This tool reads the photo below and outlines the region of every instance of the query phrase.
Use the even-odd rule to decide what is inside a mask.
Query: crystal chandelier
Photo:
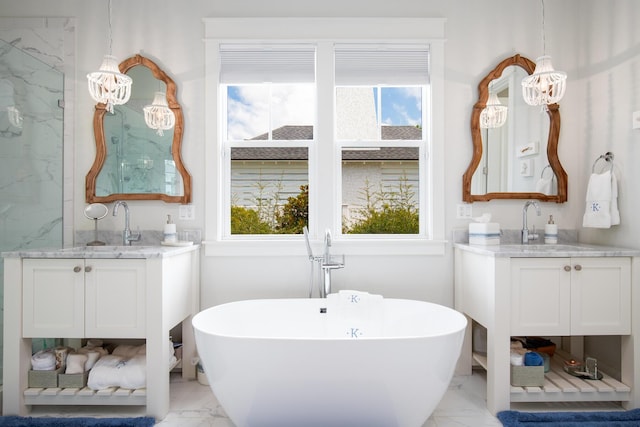
[[[542,27],[543,49],[543,56],[537,58],[534,73],[526,77],[522,81],[523,96],[526,103],[533,106],[542,105],[549,105],[559,102],[565,93],[567,76],[565,72],[559,71],[555,71],[551,62],[551,57],[546,55],[546,44],[544,28],[545,21],[544,4],[544,0],[541,0],[542,6]]]
[[[108,27],[109,31],[109,54],[105,55],[99,71],[87,74],[88,82],[88,88],[91,96],[96,102],[105,104],[107,109],[110,113],[114,113],[113,106],[125,104],[130,99],[132,79],[119,71],[117,60],[111,54],[112,35],[111,34],[111,0],[108,1],[109,13]]]
[[[491,92],[486,105],[480,115],[480,128],[497,128],[502,126],[506,123],[508,107],[501,104],[495,92]]]
[[[156,133],[160,136],[164,135],[163,131],[174,128],[175,122],[175,116],[172,110],[168,106],[165,93],[161,92],[156,92],[152,104],[143,107],[145,122],[148,127],[157,131]]]

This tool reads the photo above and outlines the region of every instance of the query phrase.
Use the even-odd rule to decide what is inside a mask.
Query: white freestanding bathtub
[[[363,294],[354,294],[360,305],[352,310],[346,303],[348,296],[342,290],[339,299],[282,299],[241,301],[212,307],[197,314],[193,319],[197,349],[211,388],[232,421],[239,427],[403,427],[422,426],[442,398],[450,382],[460,352],[467,320],[463,315],[452,309],[431,303],[410,300],[392,299],[367,300]]]

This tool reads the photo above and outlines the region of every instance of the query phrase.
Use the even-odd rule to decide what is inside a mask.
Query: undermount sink
[[[585,250],[585,246],[572,245],[568,244],[507,244],[505,245],[501,245],[502,248],[511,250],[528,251],[534,251],[538,252],[551,251],[555,252],[562,251],[574,251]]]
[[[130,251],[136,251],[147,250],[153,248],[158,248],[158,246],[137,246],[131,245],[133,246],[116,245],[110,246],[112,245],[104,245],[100,246],[86,246],[80,247],[82,250],[98,252],[106,252],[111,251],[115,252]],[[76,249],[75,247],[71,249]]]

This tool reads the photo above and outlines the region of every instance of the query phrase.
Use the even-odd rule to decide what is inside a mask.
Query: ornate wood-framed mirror
[[[567,175],[559,160],[557,151],[560,128],[560,115],[557,103],[544,108],[528,106],[522,98],[521,79],[526,76],[533,73],[535,68],[534,62],[520,55],[515,55],[500,62],[478,85],[478,100],[474,105],[471,117],[471,130],[473,146],[473,157],[463,177],[463,200],[467,202],[486,201],[493,199],[536,199],[542,201],[562,203],[567,201]],[[481,127],[481,115],[487,104],[490,92],[496,93],[500,102],[508,107],[507,120],[504,124],[494,129]]]
[[[94,162],[86,177],[86,202],[91,203],[102,203],[120,200],[161,200],[171,203],[191,203],[191,177],[183,163],[181,153],[184,121],[181,107],[177,100],[177,88],[175,82],[151,60],[138,54],[127,59],[119,64],[119,71],[133,78],[131,99],[124,105],[115,105],[113,114],[107,111],[105,104],[99,103],[95,106],[93,124],[96,146],[96,154]],[[175,125],[173,129],[165,130],[162,136],[145,124],[143,107],[153,101],[155,92],[165,92],[168,105],[175,115]]]

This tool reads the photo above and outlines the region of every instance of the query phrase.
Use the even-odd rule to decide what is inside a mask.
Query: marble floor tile
[[[450,386],[431,416],[422,427],[501,427],[499,420],[490,414],[486,406],[486,373],[482,370],[474,370],[471,376],[455,376],[452,380]],[[209,386],[205,386],[194,380],[184,380],[179,373],[171,373],[170,410],[167,416],[155,425],[162,427],[235,427],[215,398]],[[33,416],[113,416],[117,414],[123,416],[144,416],[144,407],[127,407],[33,406]],[[528,411],[562,411],[577,410],[581,411],[598,410],[619,410],[620,406],[614,403],[600,402],[591,402],[575,403],[565,402],[559,403],[522,404],[512,404],[512,409]]]
[[[474,372],[474,375],[454,377],[448,390],[430,418],[426,422],[423,427],[499,427],[503,424],[490,414],[486,407],[485,396],[486,380],[484,374]],[[171,390],[171,404],[170,413],[157,425],[163,427],[235,427],[217,402],[209,387],[201,385],[196,381],[186,381],[178,376],[172,377]]]

